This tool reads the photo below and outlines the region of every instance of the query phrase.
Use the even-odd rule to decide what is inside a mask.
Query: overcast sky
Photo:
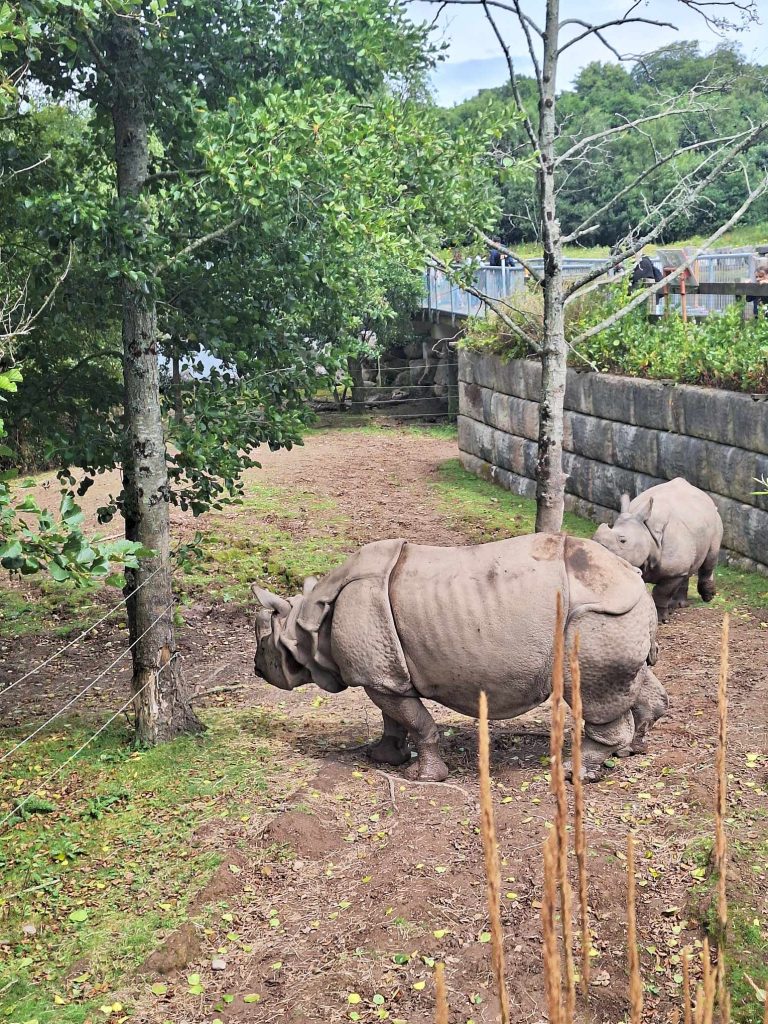
[[[450,47],[446,61],[440,64],[433,76],[433,85],[439,103],[450,106],[477,93],[479,89],[503,84],[507,78],[505,61],[492,30],[479,6],[448,3],[437,19],[434,38],[447,41]],[[678,40],[698,40],[706,51],[724,40],[737,41],[748,58],[763,63],[768,63],[768,0],[758,0],[761,21],[739,32],[729,30],[720,35],[709,29],[700,17],[675,0],[642,0],[634,14],[673,23],[679,31],[642,25],[610,30],[605,34],[621,54],[643,53]],[[567,87],[582,67],[593,61],[616,60],[598,41],[591,38],[570,48],[562,57],[558,88]],[[591,22],[602,22],[621,15],[629,5],[629,0],[562,0],[561,19],[576,17]],[[526,54],[526,43],[512,15],[496,9],[495,14],[520,72],[529,73],[532,65]],[[438,13],[441,5],[419,0],[411,0],[409,6],[414,20],[431,22]],[[523,7],[533,19],[540,22],[545,0],[529,0]]]

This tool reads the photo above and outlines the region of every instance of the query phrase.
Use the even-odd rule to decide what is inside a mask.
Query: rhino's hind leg
[[[688,607],[688,594],[689,578],[687,577],[682,579],[678,588],[671,596],[668,606],[670,612],[679,608],[683,608]]]
[[[368,750],[368,754],[374,762],[398,766],[410,761],[411,756],[406,729],[401,723],[382,711],[383,717],[383,735],[380,741]]]
[[[704,602],[710,602],[714,597],[716,593],[716,588],[714,575],[719,555],[719,547],[709,551],[706,559],[702,564],[698,572],[698,578],[697,589],[699,594]]]
[[[440,756],[438,744],[439,734],[436,724],[418,697],[402,697],[381,693],[367,687],[366,692],[371,700],[378,706],[384,715],[385,725],[388,718],[401,725],[414,741],[418,756],[415,767],[415,777],[422,781],[440,782],[448,778],[449,770]]]

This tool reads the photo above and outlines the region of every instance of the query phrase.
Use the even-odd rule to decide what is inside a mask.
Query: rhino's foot
[[[698,592],[702,600],[706,603],[711,602],[716,594],[716,588],[714,579],[699,579],[697,587]]]
[[[406,777],[412,781],[431,782],[443,782],[449,777],[449,769],[437,752],[421,752],[418,758],[405,772]]]
[[[368,756],[377,763],[399,766],[411,760],[410,748],[407,741],[388,736],[386,736],[368,750]]]
[[[600,781],[604,773],[600,764],[596,766],[592,763],[588,764],[583,760],[580,775],[582,782],[595,782]],[[573,767],[571,759],[567,759],[563,764],[564,769],[565,779],[569,782],[573,782]]]

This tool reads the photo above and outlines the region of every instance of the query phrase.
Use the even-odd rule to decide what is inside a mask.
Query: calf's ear
[[[290,611],[290,605],[288,601],[253,583],[250,589],[263,608],[276,611],[282,615],[287,615]]]
[[[636,509],[634,515],[640,522],[647,523],[651,515],[654,501],[653,497],[649,498],[641,505]]]
[[[317,578],[314,576],[310,576],[305,579],[303,586],[303,595],[308,596],[313,591],[316,586],[318,582]]]

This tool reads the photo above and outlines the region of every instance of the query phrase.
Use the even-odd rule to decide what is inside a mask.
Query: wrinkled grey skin
[[[645,751],[645,734],[668,707],[667,694],[649,666],[655,663],[657,618],[653,602],[637,570],[591,541],[541,534],[471,547],[443,548],[386,541],[368,545],[319,583],[308,579],[303,594],[287,600],[253,586],[261,606],[256,619],[255,672],[277,687],[288,689],[313,681],[331,692],[360,685],[383,713],[384,735],[369,753],[379,763],[398,765],[411,761],[409,738],[415,745],[418,757],[409,772],[419,780],[443,781],[449,772],[438,750],[438,729],[421,699],[433,700],[460,713],[475,717],[481,690],[487,694],[490,718],[513,718],[543,703],[550,694],[557,591],[563,597],[566,650],[578,633],[585,728],[584,777],[598,779],[602,764],[608,757]],[[570,700],[570,679],[566,679],[566,698]]]
[[[648,489],[630,502],[628,494],[622,495],[621,511],[612,528],[603,523],[595,533],[594,540],[641,570],[644,581],[655,584],[653,596],[660,622],[666,622],[674,609],[687,606],[688,581],[692,575],[698,574],[698,592],[705,602],[711,601],[716,592],[714,577],[723,531],[722,521],[714,503],[708,495],[681,478]]]

